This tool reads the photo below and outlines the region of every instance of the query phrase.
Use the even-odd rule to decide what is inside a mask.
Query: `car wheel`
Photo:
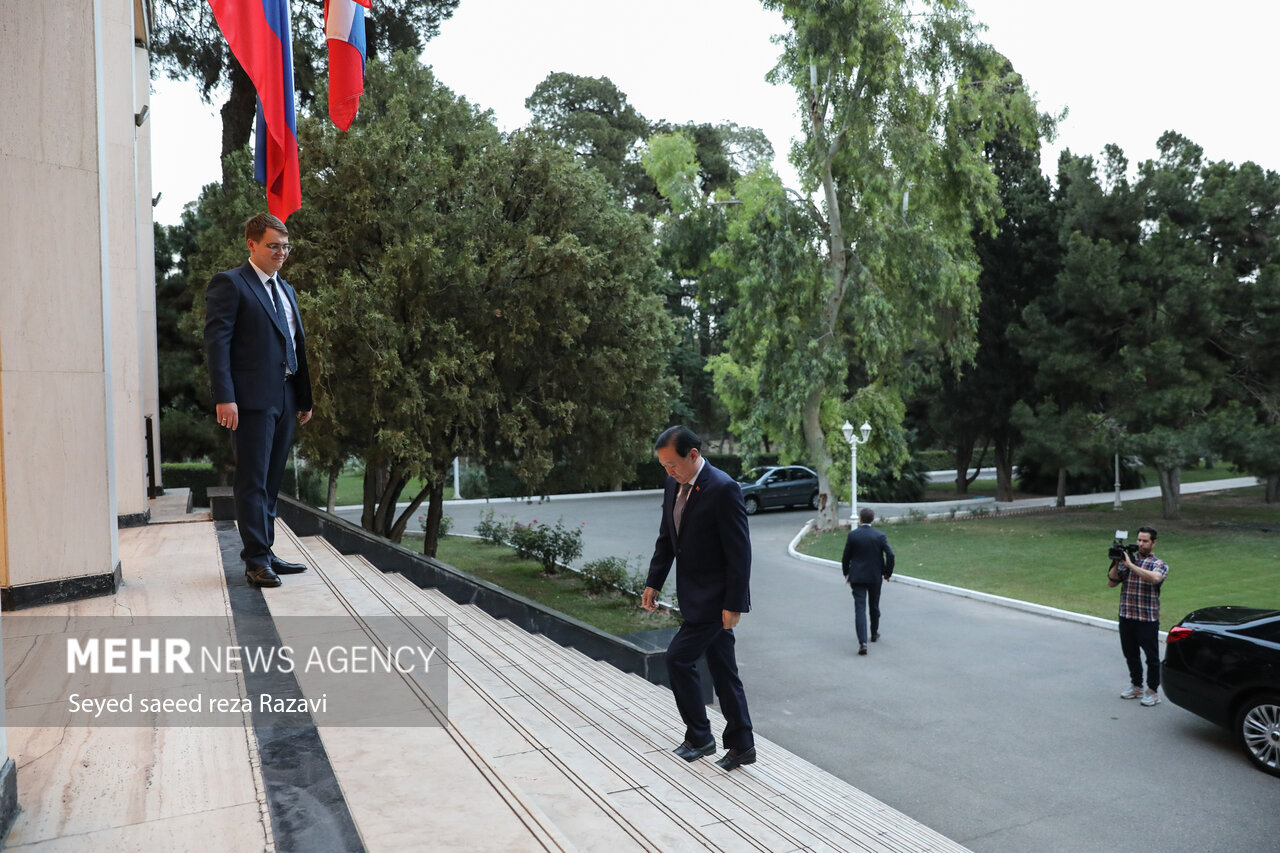
[[[1271,775],[1280,776],[1280,694],[1263,694],[1248,699],[1238,713],[1234,730],[1237,738],[1247,756],[1256,767]]]
[[[814,510],[818,510],[819,491],[815,490],[812,494],[809,500],[808,505],[810,509]]]
[[[755,515],[759,508],[759,499],[754,496],[749,496],[744,500],[746,512],[749,515]]]

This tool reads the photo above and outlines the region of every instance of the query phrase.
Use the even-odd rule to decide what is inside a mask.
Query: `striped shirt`
[[[1123,579],[1119,608],[1119,618],[1148,622],[1159,622],[1159,593],[1161,584],[1152,583],[1138,576],[1137,572],[1129,571]],[[1145,570],[1157,573],[1163,578],[1167,577],[1168,568],[1167,564],[1152,554],[1142,559],[1134,560],[1136,564]]]

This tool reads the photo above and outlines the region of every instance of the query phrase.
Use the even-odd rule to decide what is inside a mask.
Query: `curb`
[[[1082,624],[1097,628],[1118,632],[1118,622],[1046,606],[903,575],[895,572],[888,582],[895,582],[970,599],[1050,618]],[[788,545],[788,555],[803,562],[839,569],[840,562],[803,554],[796,549],[796,545],[813,526],[813,520],[809,519]],[[1167,637],[1167,632],[1161,630],[1159,634],[1161,641]]]

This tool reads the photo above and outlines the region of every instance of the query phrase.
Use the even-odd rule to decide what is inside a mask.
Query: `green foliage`
[[[438,524],[439,536],[447,536],[452,528],[453,521],[450,515],[443,514],[440,519]],[[419,527],[425,533],[428,527],[427,514],[420,514],[418,517]]]
[[[780,39],[785,51],[771,79],[794,86],[804,118],[804,135],[791,154],[802,176],[802,195],[791,199],[773,175],[761,169],[739,181],[725,247],[718,256],[730,276],[724,352],[708,360],[718,392],[730,407],[733,429],[748,442],[775,442],[784,458],[808,458],[818,467],[825,503],[818,523],[828,527],[835,524],[832,476],[841,476],[840,426],[844,419],[873,421],[875,430],[866,459],[900,466],[908,457],[902,395],[940,364],[957,367],[973,356],[978,298],[973,232],[990,228],[998,208],[995,178],[982,150],[998,130],[1027,142],[1034,139],[1042,117],[1000,57],[978,42],[966,7],[934,2],[920,15],[915,4],[889,0],[823,4],[766,0],[765,7],[781,12],[791,30]],[[808,199],[820,192],[820,207]]]
[[[207,488],[214,486],[227,485],[228,481],[220,475],[212,464],[197,462],[174,462],[161,464],[162,481],[166,489],[189,488],[191,491],[193,506],[209,507]]]
[[[554,71],[536,87],[524,104],[532,116],[532,127],[547,135],[555,143],[575,153],[589,167],[598,171],[620,200],[653,194],[644,184],[644,174],[635,159],[634,149],[649,133],[649,123],[628,101],[627,96],[606,77],[592,78]]]
[[[610,556],[585,562],[580,571],[587,593],[594,595],[603,595],[619,589],[635,595],[634,584],[630,583],[635,574],[632,570],[628,561],[620,557]],[[644,592],[642,586],[640,592]]]
[[[190,488],[192,495],[193,506],[209,507],[207,491],[209,487],[230,485],[229,477],[210,463],[196,462],[162,463],[162,480],[166,489]],[[302,469],[300,482],[295,485],[295,470],[290,464],[284,471],[280,493],[291,496],[297,494],[300,500],[314,506],[323,504],[322,488],[318,478],[307,468]]]
[[[500,135],[488,115],[455,96],[410,56],[400,54],[391,64],[369,61],[360,120],[344,135],[323,118],[303,118],[299,124],[305,206],[289,220],[295,251],[285,272],[297,289],[307,329],[318,416],[302,433],[302,449],[321,469],[334,471],[353,456],[366,463],[365,527],[397,540],[422,501],[441,492],[454,456],[511,460],[521,481],[534,492],[559,456],[573,459],[577,477],[592,481],[621,479],[648,444],[664,415],[671,384],[661,376],[670,333],[657,298],[652,242],[644,223],[617,204],[599,178],[558,148],[529,134]],[[395,509],[402,490],[416,478],[425,484],[402,512]],[[244,220],[224,214],[210,193],[207,222]],[[212,232],[201,246],[239,245]]]
[[[497,520],[493,509],[487,509],[481,514],[479,523],[475,526],[475,531],[484,541],[494,545],[500,545],[510,540],[512,536],[513,522]]]
[[[534,563],[518,560],[509,549],[492,547],[476,541],[457,537],[447,537],[441,541],[439,556],[443,561],[506,589],[616,635],[666,628],[678,624],[678,616],[663,608],[653,612],[644,611],[638,606],[637,595],[587,595],[581,576],[573,572],[546,577]]]
[[[566,528],[561,518],[553,527],[535,520],[528,525],[517,523],[510,528],[506,544],[511,545],[522,559],[534,559],[540,562],[546,574],[556,574],[562,566],[566,566],[582,555],[582,528]]]

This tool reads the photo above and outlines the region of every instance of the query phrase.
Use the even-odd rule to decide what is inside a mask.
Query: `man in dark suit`
[[[870,526],[875,516],[874,511],[864,507],[859,513],[860,524],[849,533],[842,556],[842,571],[851,589],[855,603],[855,625],[859,646],[859,655],[867,655],[867,609],[869,604],[872,643],[879,639],[879,604],[882,580],[887,580],[892,575],[895,557],[884,533]]]
[[[279,573],[305,572],[307,566],[281,560],[272,553],[277,498],[296,421],[299,426],[311,420],[312,394],[301,319],[294,290],[277,274],[292,249],[284,222],[266,213],[254,216],[244,226],[249,259],[243,266],[214,275],[206,289],[205,346],[218,424],[233,431],[236,461],[234,492],[237,523],[242,540],[247,582],[256,587],[280,587]]]
[[[660,527],[641,603],[646,609],[655,610],[660,592],[674,561],[677,565],[677,598],[684,622],[668,648],[665,659],[674,699],[686,726],[685,739],[674,752],[688,762],[715,752],[716,745],[703,702],[697,662],[704,654],[726,724],[722,737],[727,753],[716,763],[726,771],[757,760],[745,693],[737,669],[733,629],[750,608],[749,589],[751,550],[746,510],[738,483],[702,459],[700,437],[684,426],[674,426],[662,433],[655,445],[656,454],[667,473]]]

